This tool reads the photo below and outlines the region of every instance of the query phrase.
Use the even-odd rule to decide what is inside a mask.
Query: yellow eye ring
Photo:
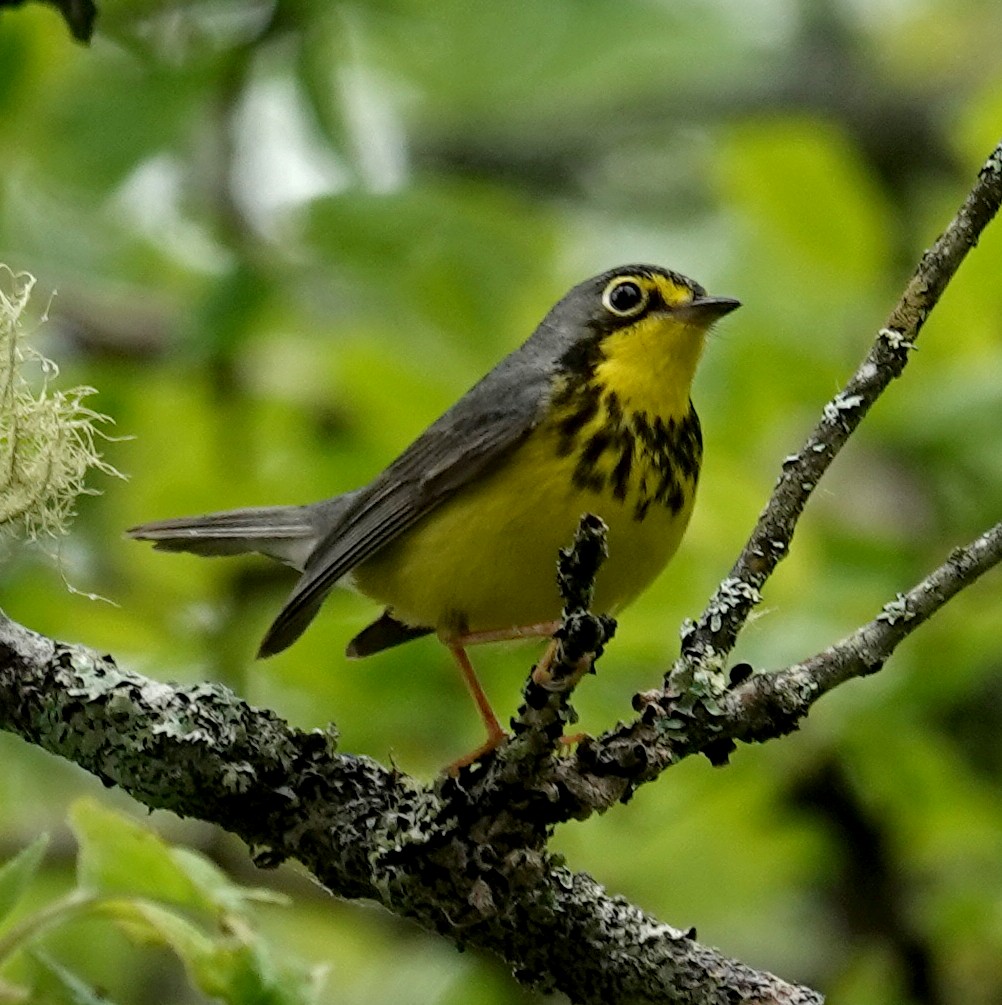
[[[628,318],[637,316],[645,310],[649,301],[649,293],[639,282],[632,278],[618,277],[608,284],[602,294],[602,303],[607,310],[618,317]]]

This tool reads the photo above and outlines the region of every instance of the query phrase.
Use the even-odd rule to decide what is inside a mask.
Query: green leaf
[[[183,847],[169,848],[172,859],[212,902],[222,910],[238,914],[245,911],[248,901],[278,905],[289,905],[290,899],[282,893],[264,888],[246,887],[233,883],[227,875],[203,855]]]
[[[105,994],[96,992],[78,976],[45,953],[35,950],[30,955],[40,969],[43,976],[42,981],[36,981],[33,987],[33,1001],[43,1001],[50,1005],[116,1005]]]
[[[0,923],[4,920],[17,904],[37,872],[45,853],[49,840],[48,835],[42,835],[6,863],[0,869]]]
[[[187,919],[165,907],[145,900],[126,898],[115,898],[102,903],[100,909],[101,914],[114,920],[135,943],[170,948],[188,965],[213,951],[213,938],[208,935],[193,921]]]
[[[164,946],[172,950],[184,964],[192,983],[205,994],[234,1005],[311,1005],[318,1001],[324,969],[286,960],[280,965],[272,958],[269,948],[249,927],[237,921],[222,936],[210,937],[188,920],[156,904],[132,900],[116,900],[103,905],[103,912],[120,924],[125,932],[136,941]]]
[[[81,886],[96,893],[127,895],[206,911],[219,921],[223,915],[244,913],[248,902],[286,904],[288,898],[267,889],[242,887],[232,882],[226,874],[204,856],[189,849],[172,847],[150,829],[135,820],[114,812],[90,800],[80,800],[70,809],[71,824],[79,842],[78,871]]]
[[[78,858],[78,877],[81,887],[100,894],[121,894],[146,898],[209,912],[216,917],[225,910],[218,895],[218,884],[210,884],[206,877],[211,866],[206,862],[201,875],[196,875],[159,836],[135,821],[112,811],[91,800],[80,800],[71,807],[70,822],[80,846]]]

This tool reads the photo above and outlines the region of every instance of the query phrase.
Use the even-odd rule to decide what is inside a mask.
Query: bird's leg
[[[501,629],[482,631],[466,633],[457,637],[449,643],[464,646],[503,641],[512,641],[520,639],[550,636],[560,627],[561,621],[549,621],[525,626],[518,626]]]
[[[461,644],[449,643],[448,647],[454,658],[475,703],[487,731],[488,736],[485,742],[465,755],[450,763],[445,769],[448,774],[453,775],[457,774],[460,768],[467,766],[501,745],[507,738],[476,675],[465,649]]]
[[[488,749],[493,749],[501,743],[506,737],[474,670],[464,647],[458,644],[450,644],[449,648],[460,670],[462,676],[473,698],[488,734]]]
[[[456,774],[460,768],[465,767],[496,748],[507,739],[507,735],[502,728],[477,677],[465,647],[470,645],[551,635],[559,626],[560,622],[555,621],[497,630],[468,633],[442,639],[452,654],[475,703],[487,732],[487,740],[480,746],[447,766],[446,771],[450,774]]]
[[[551,675],[549,669],[556,655],[558,643],[556,639],[551,639],[546,648],[542,656],[533,669],[532,676],[534,683],[543,687],[547,686],[551,679]]]

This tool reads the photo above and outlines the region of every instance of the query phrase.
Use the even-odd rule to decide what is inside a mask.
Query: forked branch
[[[835,644],[801,662],[774,672],[757,674],[728,681],[713,671],[696,676],[688,691],[668,688],[636,696],[641,717],[578,749],[576,775],[595,776],[596,781],[579,789],[593,794],[598,792],[597,778],[605,779],[603,795],[610,802],[627,797],[637,784],[656,778],[664,769],[693,754],[703,753],[716,763],[724,763],[736,742],[760,742],[790,733],[818,699],[846,680],[878,672],[900,643],[956,595],[1002,561],[1002,522],[966,546],[955,550],[944,563],[906,593],[900,594],[871,620]],[[676,682],[688,668],[683,658],[676,667]],[[618,787],[609,784],[610,776],[621,780]]]
[[[925,322],[960,265],[998,211],[1002,198],[1002,141],[983,165],[976,183],[948,227],[923,256],[894,309],[877,334],[868,353],[846,385],[824,407],[822,415],[799,451],[786,458],[771,496],[743,550],[692,631],[684,640],[684,652],[696,658],[715,654],[717,660],[729,653],[752,608],[758,601],[761,589],[779,562],[788,554],[795,527],[807,502],[822,476],[880,395],[903,370]]]

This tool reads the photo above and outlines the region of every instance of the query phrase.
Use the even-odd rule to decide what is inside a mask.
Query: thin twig
[[[824,651],[770,676],[769,690],[776,694],[784,693],[784,712],[797,718],[801,717],[817,699],[845,681],[877,672],[899,644],[958,593],[1002,561],[1002,525],[1001,521],[965,547],[955,549],[944,563],[910,590],[885,605],[876,617]],[[729,715],[746,721],[731,734],[741,740],[760,739],[755,734],[755,717],[748,714],[748,696],[755,693],[755,686],[737,689],[728,699]]]
[[[1002,561],[1002,523],[998,523],[965,547],[956,549],[945,562],[907,592],[886,604],[875,618],[825,650],[801,662],[775,672],[758,674],[694,700],[691,691],[677,692],[653,691],[637,697],[642,715],[631,724],[621,726],[579,749],[575,775],[621,779],[620,790],[606,786],[605,799],[627,799],[638,784],[654,779],[666,768],[693,754],[703,753],[716,763],[724,763],[736,742],[760,742],[792,732],[818,699],[846,680],[878,672],[900,643],[958,593]],[[597,793],[597,785],[582,784],[577,776],[573,782],[578,792]]]
[[[1002,142],[986,160],[975,185],[947,228],[922,258],[896,306],[878,333],[868,354],[842,390],[825,405],[821,417],[800,450],[786,458],[773,493],[742,552],[696,624],[683,640],[683,653],[697,659],[715,659],[719,664],[732,647],[752,608],[758,603],[762,586],[788,551],[799,516],[823,474],[872,406],[893,379],[901,375],[925,321],[965,257],[996,214],[1002,201]]]
[[[547,651],[548,665],[532,668],[523,690],[523,702],[512,722],[512,730],[518,740],[505,754],[521,761],[524,756],[523,746],[529,745],[539,757],[551,753],[566,725],[576,722],[576,714],[570,704],[570,697],[583,674],[590,670],[615,632],[616,622],[610,616],[592,614],[590,609],[596,577],[608,554],[606,524],[595,514],[584,514],[581,518],[571,546],[560,551],[557,567],[557,586],[564,603],[561,625],[553,637],[553,649]]]

